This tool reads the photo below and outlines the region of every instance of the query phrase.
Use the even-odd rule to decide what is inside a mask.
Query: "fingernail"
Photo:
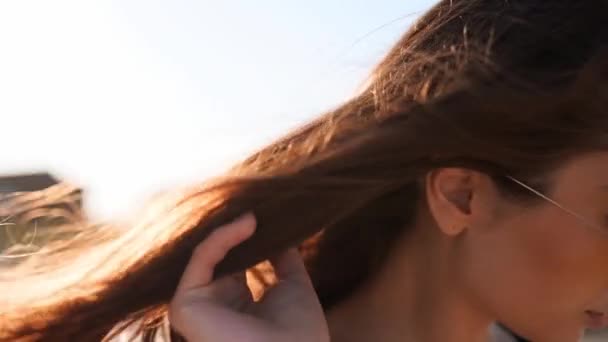
[[[255,216],[252,211],[249,211],[239,216],[235,219],[232,221],[235,223],[241,223],[248,220],[255,220]]]

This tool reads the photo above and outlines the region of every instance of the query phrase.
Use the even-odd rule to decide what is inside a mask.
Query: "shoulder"
[[[497,324],[493,324],[490,329],[491,341],[494,342],[519,342],[523,340],[521,340],[514,336],[508,331]]]

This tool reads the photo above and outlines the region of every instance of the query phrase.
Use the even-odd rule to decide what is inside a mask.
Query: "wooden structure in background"
[[[81,189],[60,181],[48,173],[36,173],[31,174],[0,176],[0,253],[8,248],[36,247],[42,244],[53,228],[61,225],[84,221],[84,215],[82,207],[82,193]]]
[[[23,192],[29,192],[43,190],[59,183],[57,179],[48,173],[35,173],[31,174],[24,174],[16,175],[0,176],[0,194],[4,193]]]

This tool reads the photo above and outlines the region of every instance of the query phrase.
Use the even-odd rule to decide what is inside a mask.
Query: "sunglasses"
[[[588,227],[599,231],[604,234],[608,234],[607,230],[584,216],[568,208],[546,195],[523,182],[511,176],[507,175],[506,178],[512,181],[526,189],[541,198],[550,203],[561,210],[575,218]]]

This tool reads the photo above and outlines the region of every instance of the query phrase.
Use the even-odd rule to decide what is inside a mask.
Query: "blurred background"
[[[354,92],[374,65],[420,13],[432,5],[432,1],[320,1],[267,0],[254,2],[241,0],[217,1],[166,0],[162,1],[84,1],[68,0],[46,1],[0,1],[0,116],[3,120],[0,150],[0,174],[11,175],[34,172],[47,172],[86,188],[84,207],[91,216],[109,217],[127,212],[142,199],[162,189],[201,181],[269,141],[339,103]]]
[[[2,126],[0,152],[0,229],[0,251],[17,243],[27,251],[27,231],[5,223],[9,221],[22,225],[52,227],[65,221],[94,220],[118,217],[135,209],[147,198],[165,189],[200,182],[277,137],[338,104],[358,89],[371,69],[419,15],[435,2],[427,0],[325,1],[264,0],[255,2],[242,0],[206,1],[183,0],[145,1],[20,0],[0,2],[0,115]],[[38,221],[39,209],[45,209],[45,222]]]

